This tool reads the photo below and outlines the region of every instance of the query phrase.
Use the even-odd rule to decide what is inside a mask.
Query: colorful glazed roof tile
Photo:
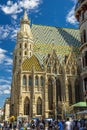
[[[22,70],[25,71],[31,71],[33,68],[33,66],[35,70],[38,71],[42,71],[41,65],[40,65],[39,61],[35,55],[34,55],[28,59],[25,60],[22,64]]]
[[[55,49],[57,54],[64,55],[68,54],[72,51],[73,51],[77,54],[79,54],[80,38],[79,30],[66,28],[62,28],[47,26],[36,25],[32,25],[32,31],[34,42],[34,52],[37,53],[46,55],[47,54],[51,52],[53,48],[54,49]]]

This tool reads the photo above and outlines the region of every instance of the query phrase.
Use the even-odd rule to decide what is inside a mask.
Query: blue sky
[[[33,24],[39,24],[44,25],[61,27],[70,28],[78,28],[78,24],[74,16],[74,9],[76,2],[76,0],[0,0],[0,107],[2,107],[6,98],[10,96],[11,83],[12,75],[12,64],[13,52],[16,42],[16,34],[19,29],[20,25],[20,19],[23,15],[23,9],[24,7],[28,10],[27,11],[29,18]]]

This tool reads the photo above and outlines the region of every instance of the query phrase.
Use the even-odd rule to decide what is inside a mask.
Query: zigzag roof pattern
[[[37,43],[42,44],[52,44],[62,46],[79,46],[80,44],[80,34],[79,30],[76,29],[62,28],[48,26],[34,25],[33,23],[31,30],[32,28],[32,32],[34,37],[34,43],[37,44],[35,43],[39,44]]]

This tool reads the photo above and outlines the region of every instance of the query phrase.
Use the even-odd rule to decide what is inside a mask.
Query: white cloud
[[[77,21],[74,15],[74,11],[75,7],[73,7],[69,12],[66,18],[66,21],[72,24],[77,24]]]
[[[10,80],[0,79],[0,84],[3,83],[11,84],[10,83],[12,82]]]
[[[3,94],[10,94],[10,90],[5,90],[4,89]]]
[[[4,39],[8,38],[13,41],[16,37],[17,36],[17,32],[19,29],[17,25],[15,24],[14,26],[6,25],[1,25],[0,28],[0,40],[4,40]],[[2,36],[2,34],[3,34],[3,35]]]
[[[74,4],[74,5],[71,10],[70,9],[66,17],[66,22],[71,23],[69,24],[77,25],[78,22],[77,21],[75,17],[75,7],[77,0],[72,0]]]
[[[6,5],[0,5],[1,10],[6,14],[11,14],[12,18],[16,19],[17,18],[17,14],[18,14],[23,11],[23,8],[26,8],[28,10],[32,10],[30,9],[36,10],[34,9],[38,8],[39,4],[43,1],[41,0],[19,0],[19,1],[14,3],[10,0],[8,1],[7,1]]]
[[[5,54],[7,51],[3,49],[0,48],[0,65],[2,63],[6,56],[5,55]]]
[[[3,64],[7,66],[8,65],[12,65],[12,59],[7,56],[6,53],[7,51],[3,49],[0,48],[0,64],[1,64],[5,63]]]

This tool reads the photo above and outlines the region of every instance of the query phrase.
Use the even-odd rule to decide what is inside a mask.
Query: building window
[[[26,50],[24,54],[27,55],[27,54]]]
[[[22,47],[20,43],[19,46],[20,49]]]
[[[41,81],[41,86],[44,86],[44,79],[41,75],[40,83]]]
[[[30,45],[30,51],[31,49],[31,43]]]
[[[41,98],[38,98],[37,103],[37,115],[42,115],[42,102]]]
[[[30,51],[30,55],[31,57],[31,53]]]
[[[86,30],[83,30],[83,43],[87,42],[86,41]]]
[[[87,78],[85,78],[84,81],[84,90],[87,91]]]
[[[81,98],[80,90],[81,92],[80,87],[79,80],[76,79],[75,84],[75,99],[76,103],[80,101],[80,96]]]
[[[29,86],[32,86],[32,78],[33,77],[29,76]]]
[[[27,43],[25,43],[25,48],[27,48]]]
[[[24,115],[30,115],[30,102],[28,97],[26,97],[24,103]]]
[[[69,104],[71,105],[73,103],[72,98],[72,88],[70,80],[68,86],[69,99]]]
[[[61,100],[62,102],[61,93],[61,83],[59,79],[57,79],[56,82],[56,99],[58,103],[58,98],[60,102]]]
[[[38,76],[36,76],[35,79],[35,85],[38,86]]]
[[[85,51],[85,66],[87,66],[87,51]]]
[[[26,85],[27,83],[27,79],[25,75],[23,77],[23,85]]]
[[[49,106],[49,110],[53,110],[53,81],[50,77],[48,80],[48,98]]]

